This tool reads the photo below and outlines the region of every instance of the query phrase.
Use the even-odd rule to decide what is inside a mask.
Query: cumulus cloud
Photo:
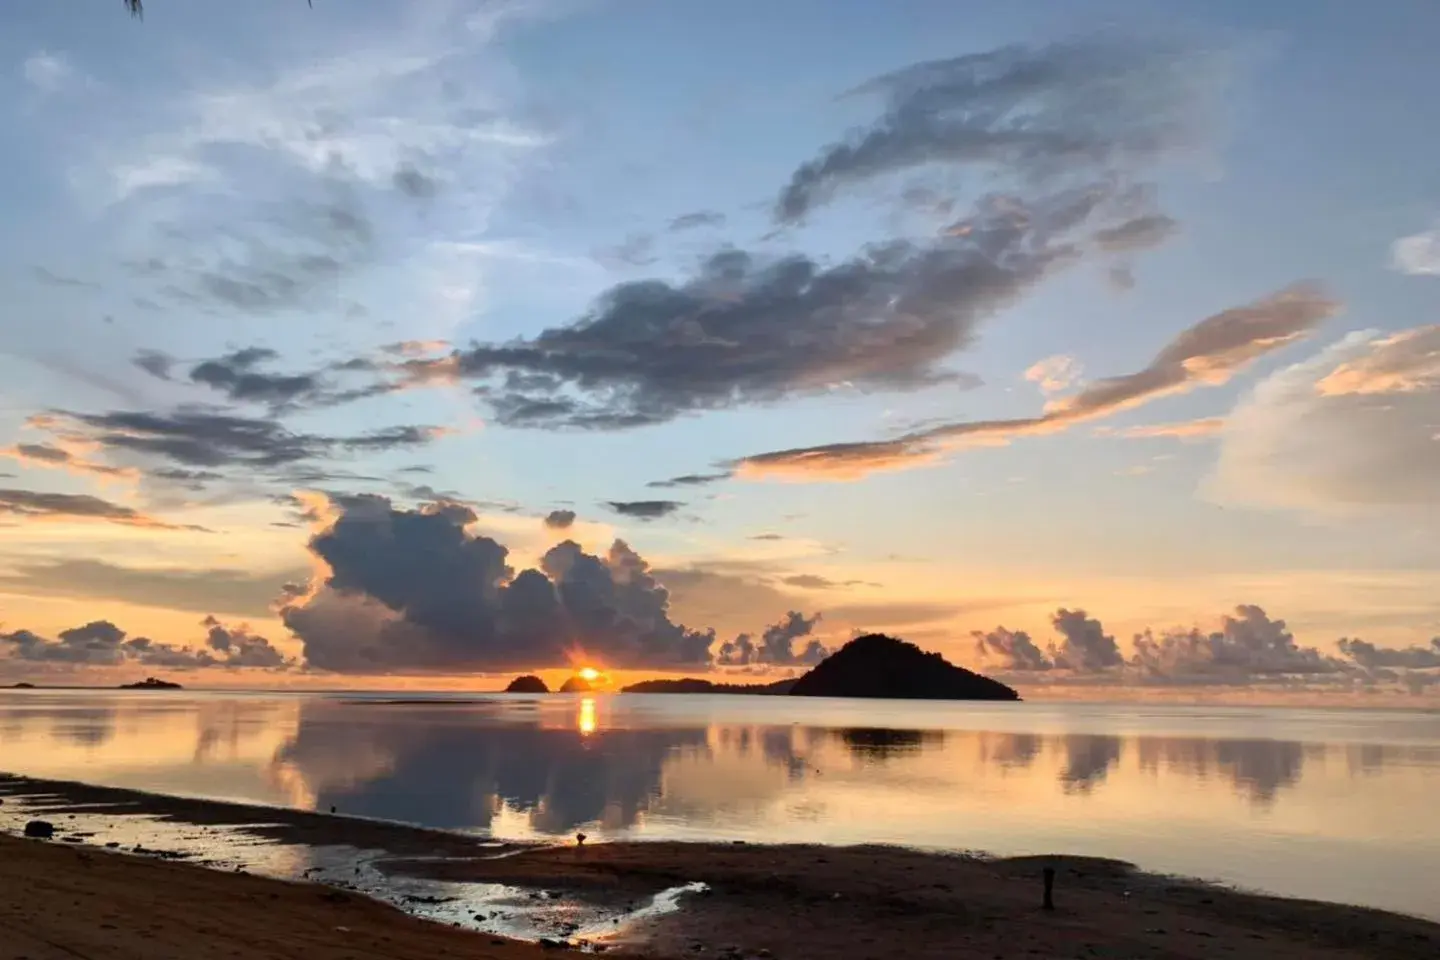
[[[995,662],[1001,670],[1018,671],[1040,671],[1052,669],[1054,664],[1050,657],[1023,631],[1011,631],[1002,626],[990,631],[972,631],[977,657],[983,661]]]
[[[494,540],[468,531],[477,514],[459,504],[435,504],[411,510],[397,509],[384,497],[360,496],[331,502],[335,520],[311,538],[309,548],[326,570],[306,596],[289,598],[282,610],[283,620],[303,643],[308,664],[317,669],[356,673],[450,670],[482,671],[563,666],[589,658],[610,667],[703,668],[709,664],[714,632],[693,630],[671,621],[668,594],[642,558],[618,539],[603,556],[589,554],[571,540],[555,545],[543,556],[539,568],[516,572],[507,564],[508,549]]]
[[[1336,643],[1343,655],[1365,670],[1415,669],[1440,668],[1440,637],[1436,637],[1426,646],[1412,646],[1404,648],[1384,648],[1360,639],[1342,638]]]
[[[167,523],[129,507],[90,495],[33,491],[13,489],[0,489],[0,513],[36,521],[61,521],[72,522],[91,521],[162,530],[209,532],[202,527]]]
[[[943,424],[888,440],[841,443],[776,451],[749,456],[736,462],[737,475],[747,478],[774,477],[807,480],[855,480],[883,470],[900,470],[938,462],[949,451],[966,445],[1002,445],[1018,437],[1049,434],[1137,407],[1161,397],[1225,383],[1254,360],[1303,338],[1321,321],[1336,312],[1340,306],[1311,284],[1297,284],[1250,304],[1216,313],[1180,333],[1143,369],[1132,374],[1093,381],[1075,393],[1048,401],[1041,416]]]
[[[1271,620],[1260,606],[1242,605],[1223,618],[1219,630],[1206,633],[1197,629],[1168,631],[1157,637],[1148,631],[1134,638],[1133,666],[1146,675],[1172,679],[1201,679],[1214,682],[1230,682],[1289,675],[1306,676],[1332,674],[1341,669],[1335,660],[1322,654],[1315,647],[1299,646],[1283,620]]]
[[[1062,638],[1058,645],[1052,646],[1051,655],[1056,667],[1082,672],[1103,670],[1119,666],[1125,661],[1113,636],[1106,634],[1099,620],[1088,617],[1084,610],[1069,610],[1061,608],[1051,617],[1052,625]]]
[[[1403,273],[1420,276],[1433,276],[1440,275],[1440,228],[1400,238],[1393,243],[1391,249],[1391,261],[1394,268]]]
[[[682,502],[666,500],[645,500],[641,501],[607,501],[606,505],[611,509],[620,514],[634,519],[647,520],[657,519],[671,515],[683,506]]]
[[[60,632],[53,641],[26,630],[0,633],[0,650],[7,650],[9,658],[27,661],[96,666],[117,666],[130,663],[175,669],[197,669],[211,667],[282,669],[293,665],[264,638],[254,634],[247,627],[227,628],[212,615],[201,622],[207,630],[206,646],[197,648],[160,643],[143,636],[131,636],[110,621],[100,620]]]
[[[790,611],[778,622],[766,628],[757,643],[749,634],[740,634],[734,640],[721,643],[715,662],[722,666],[740,666],[763,665],[782,666],[813,665],[824,659],[831,652],[817,639],[810,639],[800,651],[794,649],[795,643],[811,635],[820,618],[819,613],[808,618],[798,611]]]
[[[1079,39],[1035,47],[1009,46],[986,52],[916,64],[861,84],[851,96],[880,97],[885,108],[877,119],[798,168],[778,198],[773,215],[781,223],[797,223],[843,188],[860,185],[881,177],[935,164],[972,167],[1030,182],[1051,180],[1077,171],[1130,169],[1195,144],[1202,132],[1217,64],[1204,55],[1170,44],[1149,44],[1102,39]]]
[[[1271,375],[1253,388],[1228,415],[1215,468],[1204,487],[1208,495],[1221,501],[1328,513],[1383,508],[1419,510],[1440,502],[1440,367],[1435,359],[1440,345],[1440,327],[1428,326],[1383,336],[1372,332],[1352,334],[1313,357]]]
[[[571,510],[558,509],[550,512],[544,519],[544,526],[549,529],[560,530],[571,528],[576,519],[576,513]]]

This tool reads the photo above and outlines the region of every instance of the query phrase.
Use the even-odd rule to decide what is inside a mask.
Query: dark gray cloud
[[[1172,236],[1179,228],[1178,222],[1163,214],[1148,214],[1097,231],[1093,237],[1101,249],[1112,252],[1132,252],[1160,245]]]
[[[1283,620],[1271,620],[1260,606],[1242,605],[1223,618],[1220,630],[1206,633],[1196,629],[1166,632],[1157,637],[1149,631],[1135,637],[1132,666],[1147,676],[1169,679],[1204,679],[1219,682],[1246,681],[1259,678],[1334,674],[1342,667],[1337,661],[1313,648],[1298,645]]]
[[[685,505],[681,502],[666,500],[643,500],[641,501],[607,501],[606,505],[614,511],[630,518],[645,520],[651,520],[669,516]]]
[[[726,223],[726,216],[718,211],[702,210],[688,213],[678,216],[670,221],[668,228],[671,232],[677,232],[699,228],[720,227]]]
[[[252,633],[246,627],[228,628],[211,615],[201,623],[208,630],[206,647],[196,648],[159,643],[142,636],[131,637],[111,621],[99,620],[60,632],[53,641],[26,630],[0,634],[0,650],[7,650],[10,658],[26,661],[95,666],[117,666],[130,663],[174,669],[196,669],[212,667],[284,669],[292,664],[266,640]]]
[[[1368,670],[1391,669],[1417,669],[1440,668],[1440,636],[1431,640],[1430,646],[1412,646],[1404,648],[1384,648],[1360,639],[1343,638],[1336,643],[1342,653],[1360,667]]]
[[[703,668],[709,664],[714,632],[691,630],[670,620],[668,593],[641,557],[618,539],[603,557],[588,554],[568,540],[548,550],[539,568],[515,572],[507,563],[507,547],[467,529],[478,517],[469,507],[437,503],[413,510],[396,509],[382,496],[358,496],[331,503],[339,512],[332,525],[310,539],[309,548],[329,569],[313,595],[289,600],[282,610],[283,619],[304,645],[307,662],[316,669],[353,673],[522,669],[564,666],[587,656],[609,667]]]
[[[778,622],[767,627],[762,633],[758,643],[748,634],[741,634],[732,641],[722,642],[715,661],[722,666],[743,666],[758,665],[787,666],[812,665],[824,659],[830,652],[819,640],[811,638],[799,652],[794,649],[794,643],[811,635],[820,618],[819,613],[808,618],[798,611],[790,611]]]
[[[403,194],[414,199],[431,199],[439,192],[439,181],[422,171],[413,163],[403,163],[393,172],[392,181],[395,188]]]
[[[665,489],[705,485],[722,481],[728,479],[733,475],[730,471],[716,473],[704,474],[690,474],[673,477],[665,480],[647,482],[646,486],[650,488]]]
[[[171,370],[176,362],[175,358],[161,351],[153,350],[140,350],[132,360],[134,365],[155,377],[164,380],[171,380]]]
[[[261,372],[255,369],[258,364],[279,358],[278,354],[270,349],[253,347],[236,351],[216,359],[199,363],[190,370],[189,377],[193,382],[205,385],[222,392],[232,400],[239,402],[258,402],[281,406],[316,392],[320,385],[318,378],[311,374],[280,375]]]
[[[1122,665],[1124,661],[1114,637],[1105,633],[1099,621],[1088,617],[1084,610],[1069,610],[1062,608],[1051,617],[1052,625],[1061,636],[1061,642],[1050,650],[1055,667],[1082,672],[1105,670]]]
[[[557,509],[547,514],[543,521],[545,527],[558,530],[568,529],[573,525],[576,519],[576,514],[573,510]]]
[[[776,203],[774,217],[781,224],[797,223],[841,190],[921,167],[949,166],[1035,183],[1085,172],[1131,170],[1196,142],[1214,77],[1212,60],[1177,46],[1085,38],[1037,47],[1009,46],[986,52],[916,64],[861,84],[851,96],[879,96],[885,108],[875,120],[796,169]]]
[[[212,615],[206,617],[202,624],[206,629],[206,645],[220,656],[226,666],[271,669],[287,666],[287,659],[267,639],[252,632],[247,625],[228,627]]]
[[[1009,631],[1002,626],[988,632],[972,630],[972,636],[975,640],[977,656],[983,661],[996,662],[1002,670],[1039,671],[1051,669],[1054,665],[1050,657],[1038,647],[1025,631]]]
[[[129,526],[168,530],[204,531],[203,527],[167,523],[128,507],[95,496],[32,491],[12,489],[0,489],[0,513],[36,520],[89,520],[113,523]]]
[[[351,436],[326,436],[291,432],[277,421],[216,412],[207,408],[181,408],[168,412],[118,411],[98,414],[57,413],[50,417],[52,429],[75,432],[80,439],[98,445],[108,452],[169,460],[185,473],[175,473],[171,467],[160,468],[163,478],[192,484],[220,468],[235,467],[275,469],[295,467],[303,462],[351,451],[403,449],[427,444],[441,433],[437,428],[403,425]]]
[[[294,570],[271,573],[257,573],[240,569],[192,567],[128,567],[100,560],[78,558],[13,563],[8,573],[0,574],[0,591],[29,596],[67,597],[114,601],[206,613],[220,611],[239,616],[270,617],[272,602],[283,583],[305,573]]]
[[[799,254],[775,259],[732,248],[705,258],[694,277],[678,284],[657,280],[629,282],[613,287],[577,322],[505,344],[476,345],[444,357],[407,359],[396,367],[415,383],[462,378],[479,382],[477,392],[492,408],[496,422],[511,426],[596,429],[619,429],[669,421],[687,413],[815,395],[836,389],[910,390],[964,379],[944,365],[953,353],[972,344],[981,322],[1084,254],[1083,240],[1072,235],[1114,196],[1113,186],[1100,184],[1025,201],[1011,197],[989,197],[967,220],[925,244],[899,241],[871,246],[852,259],[828,265]]]
[[[743,458],[734,464],[738,475],[754,477],[779,476],[840,480],[859,479],[877,471],[903,469],[934,463],[953,448],[970,444],[1004,444],[1017,437],[1051,434],[1148,403],[1157,398],[1224,383],[1255,360],[1308,335],[1322,321],[1337,312],[1341,306],[1313,284],[1301,282],[1247,305],[1219,312],[1180,332],[1144,369],[1131,374],[1093,381],[1074,394],[1050,400],[1041,416],[947,423],[886,440],[847,442],[774,451]]]

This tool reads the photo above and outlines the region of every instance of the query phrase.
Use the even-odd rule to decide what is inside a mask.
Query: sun
[[[577,675],[584,680],[592,683],[598,680],[601,676],[600,671],[595,668],[586,666],[581,668],[577,671]]]

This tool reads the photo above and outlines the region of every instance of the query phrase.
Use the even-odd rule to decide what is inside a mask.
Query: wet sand
[[[1361,908],[1254,895],[1140,872],[1114,861],[1058,857],[991,859],[878,847],[763,846],[740,844],[628,843],[500,848],[466,836],[328,815],[176,799],[104,788],[0,778],[0,792],[60,825],[71,817],[135,815],[210,826],[222,824],[273,843],[361,846],[378,854],[367,862],[397,883],[420,878],[441,883],[500,884],[533,891],[532,896],[634,908],[660,892],[699,882],[708,889],[681,896],[678,910],[627,923],[612,938],[595,938],[610,956],[875,960],[882,958],[1101,957],[1431,958],[1440,953],[1440,924]],[[458,955],[501,958],[564,955],[565,948],[523,944],[414,919],[353,892],[155,861],[97,849],[93,842],[70,843],[0,839],[0,958],[117,957],[396,957]],[[1046,865],[1057,869],[1054,911],[1041,908],[1041,872]]]

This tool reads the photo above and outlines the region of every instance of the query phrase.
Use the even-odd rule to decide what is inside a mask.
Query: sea
[[[166,793],[373,817],[509,840],[546,840],[584,833],[594,841],[671,839],[761,843],[884,844],[1000,855],[1060,853],[1118,858],[1151,870],[1279,894],[1366,905],[1440,920],[1440,711],[1087,703],[954,703],[699,695],[460,695],[32,690],[0,692],[0,771]]]

